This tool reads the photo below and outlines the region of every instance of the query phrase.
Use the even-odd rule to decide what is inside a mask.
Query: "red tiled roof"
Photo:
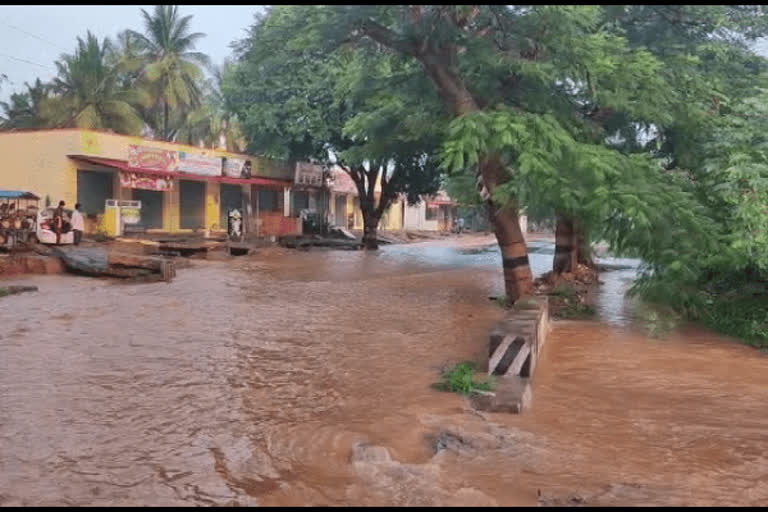
[[[331,190],[336,193],[349,194],[356,196],[358,195],[357,187],[352,179],[347,172],[337,167],[336,166],[333,170],[334,181]]]

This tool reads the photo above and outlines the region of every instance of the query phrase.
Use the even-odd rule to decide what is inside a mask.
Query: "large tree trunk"
[[[533,286],[533,280],[529,262],[526,243],[520,224],[519,212],[515,204],[502,207],[491,200],[490,192],[501,179],[504,173],[503,164],[496,158],[490,158],[481,162],[478,170],[483,184],[487,190],[483,195],[487,195],[486,202],[494,231],[501,252],[506,294],[509,301],[514,302],[531,291]]]
[[[592,258],[591,249],[585,231],[579,222],[566,215],[558,214],[556,217],[556,239],[555,254],[553,260],[553,274],[559,274],[566,273],[575,271],[578,264],[584,265],[595,270],[596,266]]]
[[[577,260],[579,264],[584,265],[596,271],[597,266],[593,259],[591,247],[588,239],[583,229],[577,228],[577,239],[578,251]]]
[[[163,134],[163,140],[168,141],[169,141],[170,137],[169,136],[168,122],[169,116],[169,110],[168,103],[164,101],[164,116],[163,129],[164,133]]]
[[[553,260],[553,273],[557,275],[565,273],[573,272],[576,268],[578,261],[579,243],[575,225],[572,219],[565,215],[557,213],[556,217],[555,248],[555,252]]]
[[[500,159],[492,155],[487,155],[478,167],[478,174],[485,189],[482,194],[486,197],[491,219],[502,256],[506,295],[509,301],[513,303],[531,291],[533,283],[524,236],[520,227],[519,212],[516,205],[502,207],[492,200],[493,189],[508,179]],[[437,87],[444,102],[459,116],[480,110],[479,106],[459,76],[441,59],[430,56],[422,56],[420,60],[428,74]]]
[[[377,232],[379,221],[380,219],[374,214],[363,212],[363,219],[364,231],[362,241],[364,248],[368,250],[378,250],[378,241]]]
[[[525,240],[520,226],[518,213],[516,209],[506,208],[502,209],[497,207],[489,201],[490,216],[501,252],[506,294],[510,301],[514,302],[531,291],[532,287],[532,273],[530,268]]]
[[[532,289],[532,276],[528,260],[527,249],[519,222],[519,216],[516,205],[503,208],[492,201],[491,196],[496,186],[501,184],[508,179],[499,159],[492,155],[482,155],[483,159],[478,168],[478,173],[485,189],[484,194],[488,203],[496,237],[502,253],[505,281],[505,289],[508,300],[513,303]],[[455,45],[439,49],[431,46],[427,40],[415,41],[404,41],[386,28],[367,19],[362,28],[367,35],[382,44],[414,57],[419,61],[435,86],[444,104],[457,116],[479,111],[481,107],[464,82],[455,65],[458,49]],[[421,8],[415,5],[412,10],[414,17],[419,18],[421,14]]]

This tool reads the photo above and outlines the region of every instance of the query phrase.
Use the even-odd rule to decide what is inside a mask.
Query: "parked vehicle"
[[[56,244],[56,234],[53,228],[53,218],[56,207],[47,207],[38,213],[36,226],[36,234],[38,242],[44,244]],[[71,225],[70,221],[72,214],[72,209],[64,209],[65,218],[60,241],[61,244],[74,244],[74,233],[71,229]]]
[[[25,242],[33,235],[35,228],[35,222],[38,211],[38,205],[39,197],[30,192],[10,190],[0,190],[0,246],[11,248],[18,242]]]

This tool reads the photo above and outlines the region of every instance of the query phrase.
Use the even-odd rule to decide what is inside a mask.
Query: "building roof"
[[[127,138],[135,140],[140,140],[147,143],[156,143],[166,145],[170,145],[197,151],[201,150],[227,154],[237,158],[252,159],[260,158],[267,159],[271,158],[260,155],[250,155],[242,152],[232,151],[218,147],[214,148],[208,148],[187,144],[150,138],[142,136],[137,136],[113,132],[113,131],[85,128],[80,128],[73,127],[69,128],[45,128],[17,129],[0,131],[0,136],[13,135],[20,135],[50,132],[85,132],[117,137]]]
[[[427,198],[425,198],[428,206],[447,205],[456,205],[457,203],[451,199],[445,191],[441,190],[435,195]]]
[[[334,193],[347,194],[358,196],[358,191],[354,182],[347,172],[338,167],[333,167],[333,176],[334,180],[331,189]]]
[[[0,190],[0,199],[30,199],[39,200],[40,198],[34,194],[30,192],[25,191],[7,190]]]
[[[271,186],[291,186],[290,181],[259,177],[245,178],[235,178],[224,176],[208,176],[192,174],[174,171],[169,171],[151,170],[140,168],[131,167],[127,161],[115,159],[99,157],[89,155],[69,154],[68,157],[95,165],[99,165],[116,169],[126,172],[131,172],[149,175],[154,175],[167,176],[188,179],[193,179],[223,183],[234,184],[249,184]]]

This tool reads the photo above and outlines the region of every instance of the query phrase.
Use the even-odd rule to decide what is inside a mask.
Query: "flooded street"
[[[596,306],[604,322],[558,322],[545,348],[534,383],[532,410],[521,416],[472,413],[463,397],[430,389],[444,364],[487,357],[487,332],[505,313],[487,297],[503,293],[498,251],[450,247],[448,242],[387,246],[377,253],[269,250],[227,262],[197,261],[170,283],[130,284],[70,276],[29,276],[7,282],[37,285],[41,291],[0,300],[0,505],[536,505],[539,489],[544,502],[607,505],[768,505],[768,356],[702,331],[687,329],[658,341],[631,327],[621,296],[632,271],[602,273],[604,293]],[[552,255],[546,243],[536,242],[530,261],[536,274],[550,269]]]

